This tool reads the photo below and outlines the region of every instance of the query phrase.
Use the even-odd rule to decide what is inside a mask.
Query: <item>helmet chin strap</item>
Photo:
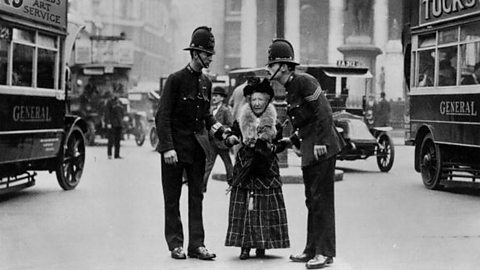
[[[204,62],[199,52],[197,51],[196,53],[198,58],[199,58],[201,63],[203,67],[203,68],[207,69],[208,68]]]
[[[278,68],[275,72],[269,79],[270,81],[275,77],[282,67],[283,65],[283,63],[281,63]]]

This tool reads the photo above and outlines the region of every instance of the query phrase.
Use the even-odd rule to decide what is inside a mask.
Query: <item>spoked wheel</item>
[[[157,135],[156,128],[154,127],[152,127],[150,131],[150,141],[151,145],[155,150],[157,146],[159,142],[159,140]]]
[[[395,154],[393,141],[391,139],[387,134],[382,134],[378,139],[377,161],[377,164],[381,172],[387,172],[392,168]]]
[[[142,146],[145,141],[145,139],[146,135],[145,135],[143,123],[139,122],[139,123],[136,127],[135,141],[137,145],[138,146]]]
[[[419,160],[420,158],[420,168],[423,182],[425,186],[429,189],[440,189],[441,187],[440,183],[441,179],[442,158],[441,153],[439,146],[435,144],[431,134],[428,134],[424,139],[421,145]]]
[[[57,180],[62,189],[66,190],[70,190],[75,188],[78,184],[82,175],[84,167],[85,161],[85,141],[82,132],[78,127],[74,127],[72,131],[66,140],[63,146],[63,150],[61,154],[61,162],[57,165],[56,172]]]

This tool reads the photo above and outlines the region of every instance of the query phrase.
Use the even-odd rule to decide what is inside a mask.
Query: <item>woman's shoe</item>
[[[250,249],[251,248],[241,248],[241,252],[240,257],[239,255],[240,260],[245,260],[249,258],[250,258],[250,253],[249,255]]]
[[[261,249],[257,248],[256,251],[256,257],[265,257],[265,249]]]

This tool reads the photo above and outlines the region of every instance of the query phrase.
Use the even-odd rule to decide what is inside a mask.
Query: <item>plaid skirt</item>
[[[229,218],[227,234],[225,244],[227,246],[232,246],[250,248],[272,249],[273,248],[287,248],[290,246],[285,205],[281,187],[269,189],[257,189],[251,190],[233,187],[231,191],[229,210]]]

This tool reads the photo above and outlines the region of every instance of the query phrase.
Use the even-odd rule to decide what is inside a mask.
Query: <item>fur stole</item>
[[[255,145],[256,139],[261,138],[270,142],[275,138],[277,131],[275,126],[277,119],[277,113],[274,105],[270,103],[267,107],[263,114],[258,117],[254,114],[249,104],[247,103],[240,108],[239,113],[238,119],[241,133],[242,133],[243,143],[246,145],[251,146]]]

